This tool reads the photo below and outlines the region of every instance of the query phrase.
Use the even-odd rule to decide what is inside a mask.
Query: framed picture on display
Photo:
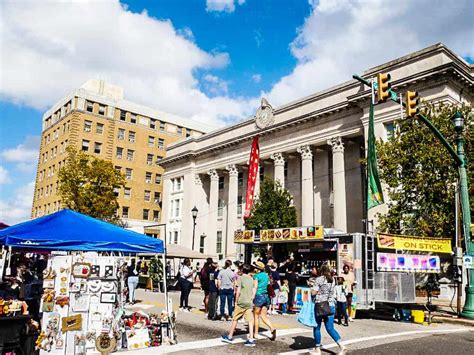
[[[101,293],[101,303],[115,303],[117,299],[117,297],[116,293],[108,293],[105,292]]]

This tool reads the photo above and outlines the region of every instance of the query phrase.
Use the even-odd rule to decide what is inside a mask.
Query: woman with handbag
[[[341,337],[334,327],[335,301],[335,281],[327,264],[323,264],[320,268],[318,273],[319,277],[316,278],[312,287],[311,292],[315,300],[315,315],[317,326],[313,328],[316,349],[311,353],[316,354],[321,354],[321,325],[324,320],[325,328],[328,333],[338,345],[340,350],[338,354],[344,354],[346,350],[345,346],[341,344]]]
[[[270,279],[268,275],[265,271],[265,266],[263,262],[257,261],[252,265],[255,269],[256,272],[254,276],[254,286],[256,290],[254,302],[254,309],[255,337],[257,337],[259,328],[259,318],[261,317],[263,322],[267,325],[270,330],[272,335],[270,338],[273,342],[276,338],[276,330],[273,326],[269,319],[267,314],[270,303],[269,290],[273,291],[271,288]]]

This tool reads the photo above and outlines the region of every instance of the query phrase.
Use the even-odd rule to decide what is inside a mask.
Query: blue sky
[[[38,153],[42,113],[58,100],[90,78],[101,78],[124,87],[127,99],[217,126],[237,121],[253,114],[261,96],[266,96],[275,107],[350,79],[352,72],[358,72],[441,41],[465,58],[474,58],[472,17],[473,1],[461,0],[453,3],[437,0],[401,1],[394,7],[381,0],[356,1],[327,0],[315,1],[293,0],[217,0],[93,1],[85,1],[58,3],[51,1],[5,1],[0,4],[3,25],[0,29],[1,46],[0,77],[0,220],[12,223],[28,218]],[[55,21],[43,21],[54,13]]]

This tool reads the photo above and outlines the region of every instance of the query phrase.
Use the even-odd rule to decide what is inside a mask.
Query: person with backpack
[[[231,269],[232,261],[226,259],[224,267],[219,273],[217,277],[217,280],[220,297],[220,312],[221,318],[228,320],[232,317],[234,298],[234,283],[236,279],[235,272]],[[228,312],[226,316],[225,312],[225,306],[227,300]]]
[[[218,267],[218,263],[212,263],[209,270],[209,290],[208,313],[208,320],[218,320],[221,318],[217,316],[217,308],[218,298],[219,292],[217,282],[217,277],[219,273]]]
[[[204,309],[205,313],[208,313],[208,308],[210,289],[210,280],[209,276],[211,271],[211,268],[213,263],[213,259],[211,258],[207,258],[206,262],[201,269],[199,273],[201,288],[202,289],[204,293],[204,297],[203,301],[204,305]]]
[[[335,281],[327,264],[323,264],[318,271],[319,276],[315,278],[314,282],[311,288],[311,293],[315,300],[315,318],[317,326],[313,328],[316,349],[311,354],[321,354],[321,325],[323,321],[327,332],[339,346],[339,350],[338,354],[344,354],[346,350],[345,346],[341,342],[341,337],[334,327],[335,302]]]

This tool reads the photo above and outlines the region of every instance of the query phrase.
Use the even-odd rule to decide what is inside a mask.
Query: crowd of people
[[[203,306],[209,320],[232,320],[228,333],[222,336],[222,341],[232,343],[233,335],[239,321],[243,318],[248,322],[249,330],[248,338],[244,345],[252,347],[256,345],[256,337],[261,320],[271,332],[270,340],[276,340],[276,330],[268,315],[279,313],[285,315],[294,310],[293,303],[298,277],[292,257],[278,266],[272,258],[268,259],[266,263],[257,261],[250,265],[226,260],[222,268],[209,257],[201,268],[192,268],[190,260],[186,258],[179,269],[178,278],[181,291],[180,304],[180,311],[189,312],[189,295],[195,280],[199,279],[201,288],[204,293]],[[335,318],[340,325],[349,326],[352,295],[352,289],[355,283],[353,275],[348,266],[344,267],[341,276],[337,276],[335,270],[331,270],[327,264],[323,264],[319,269],[313,267],[310,279],[306,282],[311,289],[312,298],[315,305],[325,302],[329,304],[329,311],[325,315],[318,314],[315,306],[315,318],[316,326],[314,327],[315,353],[320,353],[321,341],[321,326],[323,322],[328,333],[340,347],[340,352],[344,352],[346,348],[340,343],[341,337],[334,327]],[[285,267],[284,279],[280,277],[281,266]],[[235,272],[232,265],[236,265]]]

